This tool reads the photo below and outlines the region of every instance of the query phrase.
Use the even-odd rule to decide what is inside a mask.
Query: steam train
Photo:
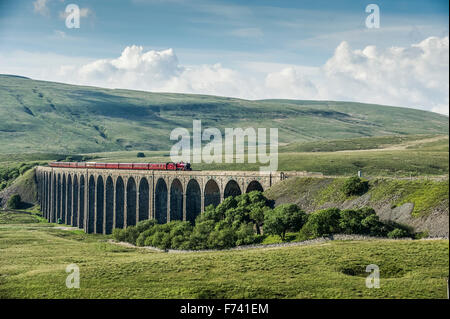
[[[164,163],[108,163],[86,162],[52,162],[48,165],[51,167],[68,168],[75,168],[114,169],[140,170],[174,170],[191,171],[192,169],[190,163],[179,162],[177,163],[170,162]]]

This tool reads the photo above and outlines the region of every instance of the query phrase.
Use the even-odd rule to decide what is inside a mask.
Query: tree
[[[143,152],[138,152],[137,155],[138,158],[142,158],[146,156],[145,155]]]
[[[261,234],[261,226],[263,225],[264,221],[264,217],[266,213],[270,211],[270,208],[266,206],[267,207],[263,207],[255,206],[251,208],[250,213],[250,217],[253,223],[255,224],[257,233],[258,235]]]
[[[357,195],[362,195],[368,191],[369,187],[368,181],[364,181],[358,177],[354,176],[349,178],[345,181],[345,182],[342,188],[342,190],[346,196]]]
[[[283,241],[285,240],[285,235],[288,230],[295,231],[299,231],[305,223],[307,219],[306,213],[301,210],[297,205],[293,204],[285,204],[277,206],[274,210],[266,210],[264,217],[264,231],[270,234],[275,234],[280,236]]]
[[[301,232],[302,237],[306,239],[309,238],[314,238],[339,232],[340,230],[339,224],[340,220],[340,210],[337,208],[330,208],[328,209],[320,210],[316,212],[310,214],[306,223],[302,229]]]

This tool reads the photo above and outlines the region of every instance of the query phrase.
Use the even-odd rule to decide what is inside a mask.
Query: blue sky
[[[0,73],[16,73],[46,80],[60,80],[53,76],[55,68],[69,65],[80,67],[100,59],[117,59],[126,47],[141,46],[143,53],[153,50],[160,52],[171,48],[179,66],[171,74],[178,74],[187,68],[220,63],[221,68],[240,74],[242,81],[248,83],[255,82],[253,92],[250,96],[231,90],[202,90],[171,85],[160,88],[197,93],[229,94],[249,98],[258,98],[265,89],[261,85],[271,73],[293,68],[295,72],[286,74],[301,85],[310,82],[314,85],[320,68],[324,68],[342,42],[346,42],[351,50],[362,50],[368,46],[375,46],[380,53],[393,47],[408,48],[430,37],[448,38],[449,9],[447,1],[373,1],[326,1],[322,0],[306,1],[236,1],[134,0],[122,1],[114,0],[78,1],[48,0],[10,1],[0,0]],[[67,29],[62,14],[69,3],[77,4],[84,12],[79,29]],[[370,2],[380,6],[380,29],[368,29],[365,24],[366,15],[365,8]],[[103,85],[100,80],[86,77],[78,76],[75,80],[61,77],[61,81],[72,83]],[[407,106],[432,109],[432,105],[414,105],[415,100],[402,102],[386,100],[385,104],[394,102]],[[295,97],[314,97],[314,92],[304,93],[301,89]],[[112,81],[105,87],[115,86],[136,87]],[[448,104],[448,99],[432,103],[440,106]],[[149,85],[147,90],[160,90],[154,85]],[[318,98],[339,95],[316,94]]]

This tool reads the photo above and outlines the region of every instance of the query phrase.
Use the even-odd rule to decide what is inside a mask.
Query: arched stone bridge
[[[36,172],[38,188],[38,197],[42,212],[50,222],[56,222],[60,217],[63,223],[81,228],[90,233],[99,233],[110,234],[114,228],[123,228],[135,224],[139,221],[149,219],[155,219],[160,223],[165,223],[172,220],[184,220],[193,221],[209,204],[218,205],[224,198],[255,190],[263,191],[286,177],[283,173],[263,175],[253,171],[180,171],[116,170],[37,167]]]

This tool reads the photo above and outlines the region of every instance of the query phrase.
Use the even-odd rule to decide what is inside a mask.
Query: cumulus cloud
[[[245,88],[247,81],[243,81],[242,75],[236,71],[224,67],[220,64],[208,65],[184,66],[180,65],[177,57],[172,49],[158,51],[152,50],[145,52],[142,46],[127,46],[117,59],[100,59],[76,68],[67,65],[60,68],[58,74],[63,78],[71,77],[70,82],[114,88],[122,88],[155,91],[210,94],[230,96],[245,96]]]
[[[266,86],[275,89],[270,92],[280,98],[305,98],[352,101],[419,108],[445,114],[449,114],[449,76],[448,72],[449,64],[449,38],[430,37],[417,44],[413,44],[409,47],[394,47],[384,50],[379,50],[374,46],[368,46],[363,49],[352,50],[347,42],[342,42],[336,49],[333,56],[321,67],[317,69],[315,76],[304,77],[301,73],[296,72],[295,67],[289,67],[277,72],[269,73],[266,77]]]
[[[111,59],[101,59],[79,65],[63,64],[55,71],[51,79],[64,82],[113,88],[122,88],[151,91],[207,94],[254,99],[274,98],[307,99],[352,101],[419,108],[445,114],[449,114],[449,74],[449,37],[440,38],[431,37],[408,47],[394,47],[381,50],[374,46],[368,46],[362,49],[352,49],[347,42],[342,42],[336,49],[332,57],[321,66],[314,68],[296,65],[282,66],[275,71],[273,66],[270,71],[263,68],[257,73],[223,67],[220,63],[188,66],[180,64],[173,49],[144,51],[143,47],[134,45],[126,47],[119,57]]]
[[[380,52],[375,46],[368,46],[362,50],[352,50],[346,42],[342,42],[336,49],[334,54],[322,68],[323,78],[317,85],[322,96],[333,99],[348,99],[373,103],[406,106],[435,110],[448,114],[449,56],[449,41],[448,37],[443,38],[431,37],[407,48],[393,47]]]

